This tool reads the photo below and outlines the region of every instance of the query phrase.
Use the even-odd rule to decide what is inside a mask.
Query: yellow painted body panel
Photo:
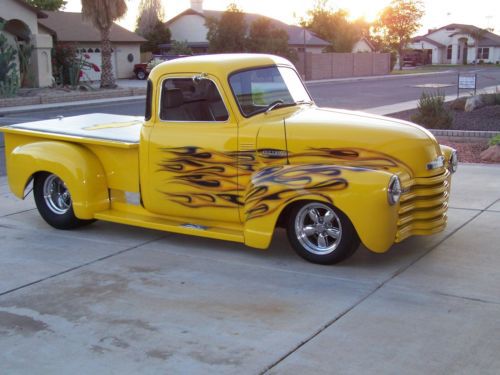
[[[235,55],[202,56],[169,61],[154,68],[149,77],[153,84],[151,96],[151,116],[141,127],[139,144],[73,137],[58,134],[2,129],[6,134],[7,168],[11,189],[18,197],[22,197],[26,184],[34,173],[41,171],[56,173],[67,183],[73,199],[76,216],[83,219],[92,218],[162,230],[240,242],[256,248],[267,248],[280,217],[290,205],[311,200],[332,204],[348,216],[365,246],[375,252],[384,252],[395,242],[399,242],[412,235],[432,234],[444,230],[452,175],[447,170],[452,149],[439,145],[431,133],[411,123],[355,112],[318,108],[314,105],[306,104],[277,109],[245,118],[240,111],[228,81],[230,74],[250,67],[291,66],[288,61],[273,55]],[[160,87],[164,79],[172,77],[191,77],[202,75],[213,81],[221,94],[229,116],[227,121],[205,123],[199,122],[161,121],[159,117]],[[387,197],[388,184],[394,174],[400,178],[403,189],[401,202],[391,206]],[[129,203],[126,193],[140,193],[141,202]],[[434,168],[428,168],[429,163],[444,156],[445,164]],[[119,131],[121,124],[108,124]],[[99,123],[99,129],[109,127]]]
[[[76,216],[82,219],[92,219],[96,211],[106,210],[109,206],[108,187],[105,173],[99,160],[95,155],[83,146],[64,142],[35,139],[26,136],[9,134],[5,138],[6,152],[7,156],[6,163],[9,185],[13,193],[20,198],[24,198],[24,191],[27,184],[36,172],[49,172],[58,175],[67,185],[72,197],[74,211]]]

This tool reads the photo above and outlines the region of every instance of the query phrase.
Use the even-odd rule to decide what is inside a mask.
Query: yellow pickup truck
[[[154,68],[148,79],[145,117],[93,114],[0,127],[5,134],[6,166],[10,188],[17,197],[23,198],[32,180],[35,201],[41,216],[55,228],[68,229],[88,224],[96,219],[179,233],[240,242],[255,248],[267,249],[276,227],[285,227],[292,247],[303,259],[322,264],[336,263],[349,257],[361,243],[373,252],[385,252],[395,243],[413,235],[429,235],[443,230],[446,224],[451,175],[457,168],[457,153],[452,149],[438,144],[431,133],[415,124],[358,112],[316,107],[292,63],[274,55],[228,54],[190,57],[166,62]]]

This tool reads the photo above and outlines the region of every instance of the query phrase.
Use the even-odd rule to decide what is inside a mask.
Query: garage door
[[[83,48],[79,49],[80,54],[84,54],[90,58],[84,59],[87,61],[96,65],[101,69],[101,50],[99,46],[94,48]],[[83,77],[80,79],[83,81],[99,81],[101,77],[101,71],[97,72],[92,69],[85,69]],[[116,78],[116,54],[113,49],[111,60],[113,70],[113,74]]]

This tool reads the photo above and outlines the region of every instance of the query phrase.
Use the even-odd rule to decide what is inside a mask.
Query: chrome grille
[[[398,227],[395,242],[399,242],[413,235],[426,235],[436,233],[441,231],[446,227],[448,203],[450,187],[450,172],[446,170],[439,175],[427,178],[416,178],[406,182],[403,186],[403,192],[400,202],[400,207],[398,213]]]

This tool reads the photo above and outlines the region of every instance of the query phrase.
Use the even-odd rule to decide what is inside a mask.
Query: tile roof
[[[90,23],[82,19],[81,13],[54,11],[45,11],[49,18],[38,20],[40,24],[54,31],[57,35],[57,40],[64,42],[101,42],[100,32]],[[134,33],[114,23],[110,31],[110,38],[111,42],[130,42],[143,43],[145,39]]]
[[[416,43],[424,41],[434,45],[441,48],[447,47],[446,46],[436,41],[425,36],[418,36],[411,39],[412,44],[413,43]]]

